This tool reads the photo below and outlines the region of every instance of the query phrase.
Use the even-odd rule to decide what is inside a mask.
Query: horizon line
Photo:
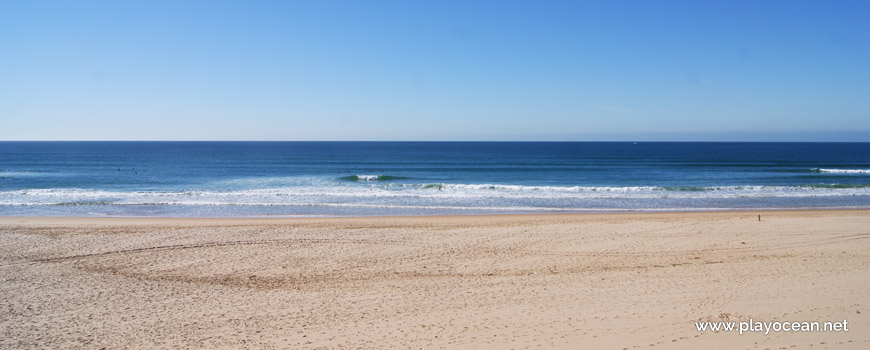
[[[145,139],[139,140],[110,140],[0,140],[0,142],[422,142],[453,143],[468,143],[472,142],[483,143],[519,143],[523,142],[530,143],[636,143],[640,142],[649,143],[722,143],[726,142],[733,143],[870,143],[870,140],[866,141],[821,141],[817,140],[797,141],[787,141],[737,140],[644,140],[640,139],[636,140],[246,140],[242,139],[230,140],[221,140],[217,139],[205,140],[149,140]]]

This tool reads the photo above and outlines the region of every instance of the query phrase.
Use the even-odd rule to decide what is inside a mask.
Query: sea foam
[[[866,175],[870,175],[870,169],[833,169],[815,168],[811,171],[823,173],[840,174],[847,174]]]
[[[642,199],[646,200],[667,199],[699,200],[749,198],[796,198],[870,196],[870,185],[849,185],[829,184],[786,186],[721,186],[699,187],[613,186],[532,186],[485,184],[404,184],[388,183],[365,186],[356,185],[308,186],[219,191],[215,190],[161,191],[119,191],[80,189],[31,189],[0,192],[0,205],[270,205],[313,205],[342,203],[352,206],[375,205],[401,206],[459,204],[477,207],[513,207],[521,203],[533,203],[537,206],[552,208],[571,208],[581,204],[585,200],[623,200]]]

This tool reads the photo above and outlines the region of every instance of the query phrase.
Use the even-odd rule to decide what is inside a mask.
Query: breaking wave
[[[355,175],[340,177],[341,180],[350,181],[363,181],[361,182],[370,181],[390,181],[395,180],[410,179],[406,177],[393,176],[385,175],[372,175],[362,174],[360,175]]]
[[[366,186],[351,185],[321,186],[306,186],[222,191],[212,190],[168,191],[114,191],[83,189],[36,189],[5,191],[0,192],[0,205],[60,205],[64,206],[137,205],[208,205],[313,206],[326,205],[411,207],[416,206],[506,207],[527,206],[554,208],[572,208],[583,205],[583,201],[616,200],[681,200],[699,205],[704,201],[723,199],[805,198],[870,196],[870,184],[822,184],[787,186],[716,186],[700,187],[694,186],[676,187],[638,186],[533,186],[486,184],[454,184],[440,183],[418,184],[385,183]]]
[[[814,168],[810,171],[821,173],[840,174],[865,175],[870,175],[870,169],[830,169],[818,168]]]

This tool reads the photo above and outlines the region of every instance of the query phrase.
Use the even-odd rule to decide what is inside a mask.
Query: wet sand
[[[8,218],[0,218],[0,348],[456,348],[761,349],[870,349],[870,210],[830,210],[818,211],[670,213],[283,219]],[[749,334],[698,332],[695,321],[750,320],[760,321],[848,321],[849,332]]]

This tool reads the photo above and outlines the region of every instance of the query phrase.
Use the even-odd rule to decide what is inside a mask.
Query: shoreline
[[[174,223],[218,222],[223,223],[260,221],[274,223],[304,221],[384,220],[395,219],[399,220],[418,219],[441,219],[445,220],[458,219],[511,219],[546,218],[588,218],[614,216],[660,216],[673,215],[677,216],[706,215],[769,215],[800,214],[827,214],[839,212],[865,212],[870,216],[870,208],[818,209],[797,209],[773,209],[751,210],[742,209],[730,210],[696,211],[673,211],[651,212],[642,211],[632,212],[591,212],[491,214],[431,215],[393,215],[371,216],[334,216],[296,217],[268,216],[246,217],[173,217],[119,216],[0,216],[0,224],[25,223],[32,223],[36,221],[64,223],[65,222],[92,221],[101,221],[105,223],[112,221],[140,221],[144,224],[148,221]]]

